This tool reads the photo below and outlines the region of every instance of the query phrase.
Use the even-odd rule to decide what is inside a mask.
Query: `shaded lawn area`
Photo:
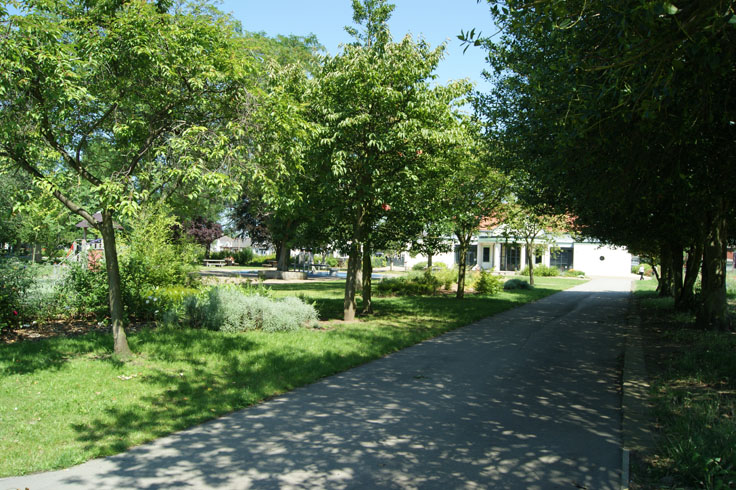
[[[675,312],[673,298],[659,298],[655,292],[656,281],[637,282],[636,298],[642,320],[646,366],[651,385],[652,413],[656,439],[653,451],[636,458],[631,471],[638,488],[736,488],[736,333],[698,330],[695,326],[694,314]],[[736,283],[732,274],[729,278],[729,303],[732,319],[736,321]]]
[[[318,306],[325,328],[281,333],[254,332],[230,334],[204,330],[170,329],[145,329],[131,334],[128,339],[136,357],[124,364],[111,358],[112,338],[110,334],[91,333],[73,338],[56,338],[1,346],[0,359],[0,476],[16,475],[71,466],[96,457],[108,455],[241,408],[403,348],[474,321],[581,283],[575,279],[540,278],[535,290],[504,292],[492,297],[469,296],[460,301],[448,296],[375,298],[376,314],[351,324],[341,323],[344,281],[276,285],[272,289],[275,296],[298,295]]]

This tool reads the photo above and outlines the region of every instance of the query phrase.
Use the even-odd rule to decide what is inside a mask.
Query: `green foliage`
[[[238,265],[248,265],[252,263],[255,257],[253,252],[251,248],[247,247],[238,251],[232,251],[224,250],[210,253],[210,259],[218,259],[222,260],[227,259],[232,257],[234,263]]]
[[[143,209],[130,224],[130,232],[125,239],[120,258],[122,282],[125,300],[129,315],[150,314],[150,302],[151,290],[174,286],[187,286],[192,284],[192,272],[196,269],[197,257],[197,246],[190,243],[177,243],[173,238],[173,229],[177,223],[176,218],[171,215],[161,205]]]
[[[473,288],[477,294],[492,295],[499,293],[503,288],[503,282],[500,276],[490,274],[483,269],[481,269],[474,283]]]
[[[378,296],[407,296],[434,295],[442,282],[428,270],[420,274],[413,274],[392,278],[385,278],[376,284],[376,292]]]
[[[446,268],[431,272],[439,280],[442,285],[443,289],[450,290],[457,279],[457,270],[453,269]]]
[[[251,261],[247,264],[253,266],[263,266],[266,261],[272,261],[276,260],[275,254],[259,255],[254,255]]]
[[[373,268],[382,267],[386,267],[387,263],[387,260],[385,256],[372,256],[371,259],[371,263]]]
[[[417,262],[413,267],[412,265],[412,270],[417,271],[423,271],[428,268],[428,261]],[[447,265],[442,262],[432,262],[432,270],[442,270],[447,269]]]
[[[278,300],[236,287],[217,286],[209,289],[205,292],[185,298],[184,305],[184,314],[180,322],[195,329],[199,327],[226,332],[240,332],[250,330],[261,330],[265,332],[291,331],[306,327],[313,327],[317,325],[318,317],[314,306],[307,304],[295,297],[289,297]]]
[[[61,284],[62,288],[59,298],[59,308],[67,317],[78,316],[84,316],[92,314],[99,318],[106,316],[108,312],[108,288],[107,277],[104,267],[99,267],[91,269],[82,264],[74,264],[68,267],[65,277]]]
[[[563,276],[568,277],[585,277],[585,272],[583,271],[573,269],[569,269],[565,271],[564,270]]]
[[[327,257],[325,261],[325,263],[331,267],[337,267],[339,263],[338,259],[335,257]]]
[[[537,276],[548,277],[552,277],[560,275],[559,269],[555,267],[539,264],[534,266],[534,275]],[[529,275],[529,268],[530,267],[526,266],[520,271],[520,275]]]
[[[528,290],[533,288],[528,281],[521,279],[517,278],[513,278],[508,280],[503,283],[503,290]]]
[[[35,279],[34,268],[15,259],[0,259],[0,330],[12,325],[18,325],[24,316],[24,310],[23,306],[27,292],[32,286]]]

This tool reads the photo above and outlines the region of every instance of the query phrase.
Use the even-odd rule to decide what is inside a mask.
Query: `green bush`
[[[60,284],[60,290],[57,298],[59,310],[67,317],[78,316],[84,316],[92,314],[99,318],[108,315],[108,289],[107,276],[104,266],[91,269],[83,264],[76,263],[69,266],[63,279]],[[124,288],[124,301],[126,297]]]
[[[428,268],[428,264],[427,260],[422,262],[419,262],[413,266],[412,265],[412,270],[417,271],[422,271]],[[442,262],[433,262],[432,269],[437,270],[447,269],[447,265]]]
[[[256,294],[249,294],[240,287],[232,286],[219,286],[208,289],[205,293],[186,297],[183,306],[183,315],[177,318],[169,312],[165,320],[170,323],[176,321],[190,327],[197,328],[201,327],[228,332],[239,332],[249,330],[261,330],[266,332],[289,331],[305,327],[315,327],[319,319],[314,306],[306,303],[295,297],[289,297],[279,300]]]
[[[503,289],[506,290],[524,289],[525,290],[531,289],[533,287],[528,282],[522,279],[515,278],[506,281],[503,285]]]
[[[481,268],[473,287],[476,293],[493,295],[501,291],[503,287],[501,277],[490,274]]]
[[[387,296],[391,295],[400,296],[434,295],[441,284],[439,279],[428,270],[421,274],[411,274],[407,276],[392,278],[385,278],[376,284],[376,293],[380,296]]]
[[[372,256],[371,259],[371,263],[374,268],[381,267],[385,267],[387,264],[386,258],[383,256],[377,257],[379,256]]]
[[[251,263],[254,257],[254,253],[250,247],[248,247],[234,253],[233,257],[235,261],[238,265],[245,265]]]
[[[457,276],[458,274],[457,269],[443,269],[436,271],[432,271],[433,275],[437,278],[442,285],[443,289],[447,290],[451,289],[453,284],[457,281]]]
[[[534,272],[535,276],[544,277],[552,277],[560,275],[560,271],[557,267],[553,267],[540,264],[534,266]],[[529,276],[529,268],[530,267],[526,266],[521,270],[520,275]]]
[[[274,260],[276,260],[276,255],[274,254],[269,254],[267,255],[254,255],[250,262],[246,265],[257,266],[263,266],[264,262]]]
[[[570,269],[566,271],[562,274],[566,277],[576,277],[585,276],[585,274],[583,271],[572,269]]]
[[[339,263],[338,259],[334,257],[328,257],[325,259],[325,263],[331,267],[337,267]]]
[[[23,303],[27,292],[34,283],[35,277],[35,269],[31,265],[23,263],[15,259],[8,260],[0,260],[0,330],[10,326],[20,324],[21,318],[25,318]]]

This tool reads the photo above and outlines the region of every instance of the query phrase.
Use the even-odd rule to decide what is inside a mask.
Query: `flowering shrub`
[[[12,325],[19,324],[23,315],[23,302],[25,294],[34,282],[34,275],[33,268],[17,260],[13,259],[0,261],[0,330]]]

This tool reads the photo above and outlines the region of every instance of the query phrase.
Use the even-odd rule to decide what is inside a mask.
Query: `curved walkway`
[[[630,285],[629,280],[597,279],[567,291],[484,320],[269,401],[158,440],[115,456],[96,460],[66,470],[0,480],[0,490],[12,488],[46,489],[263,488],[497,488],[516,489],[581,488],[597,489],[620,488],[621,450],[620,377],[625,334],[624,326]]]

